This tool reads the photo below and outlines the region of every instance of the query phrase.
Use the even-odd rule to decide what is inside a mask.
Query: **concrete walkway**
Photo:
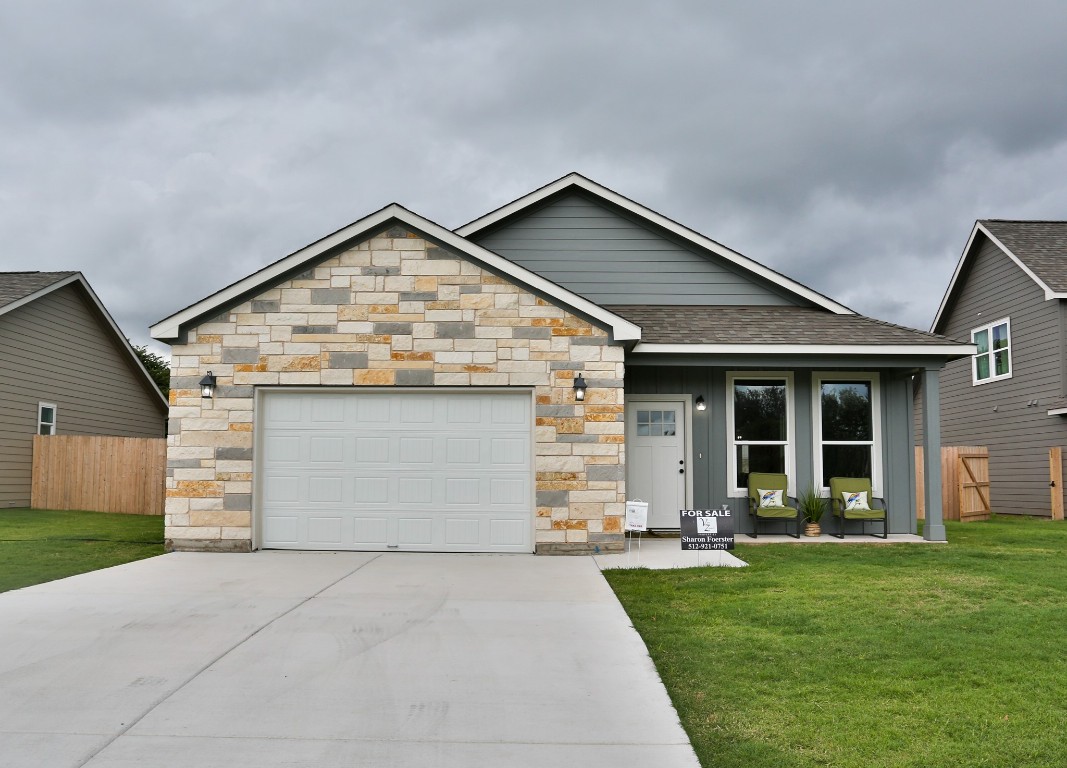
[[[0,595],[0,766],[90,766],[94,768],[305,766],[541,766],[545,765],[693,767],[699,765],[642,643],[590,557],[261,552],[253,554],[173,554]]]

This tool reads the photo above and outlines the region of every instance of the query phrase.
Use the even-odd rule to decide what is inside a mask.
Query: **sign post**
[[[682,550],[713,551],[734,550],[734,526],[732,514],[726,504],[720,509],[690,510],[680,510],[680,538]]]
[[[624,530],[631,533],[638,532],[638,560],[640,560],[641,541],[642,539],[641,535],[647,528],[648,503],[638,499],[631,501],[626,501],[625,514]],[[629,560],[631,535],[627,540],[627,559]]]

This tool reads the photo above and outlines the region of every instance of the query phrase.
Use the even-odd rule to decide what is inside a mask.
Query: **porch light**
[[[201,391],[202,398],[213,398],[214,389],[216,385],[216,378],[210,370],[209,370],[205,376],[200,380],[199,384]]]
[[[695,402],[695,406],[697,411],[705,411],[707,406],[705,400],[703,396],[698,396]]]
[[[574,381],[573,387],[575,392],[575,397],[576,401],[580,402],[584,401],[587,387],[587,384],[581,373],[578,373]]]

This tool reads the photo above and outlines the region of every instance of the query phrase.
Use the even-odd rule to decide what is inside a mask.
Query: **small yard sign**
[[[732,514],[727,507],[716,510],[680,510],[680,537],[682,550],[734,550],[734,530]]]
[[[626,501],[625,514],[625,530],[629,531],[642,532],[647,530],[647,523],[648,503],[638,500]]]

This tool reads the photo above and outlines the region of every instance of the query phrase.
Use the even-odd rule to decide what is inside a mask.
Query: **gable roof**
[[[66,286],[77,286],[85,298],[111,332],[116,343],[125,351],[133,365],[165,413],[169,410],[169,403],[162,394],[125,335],[121,330],[82,274],[77,271],[61,272],[0,272],[0,317]]]
[[[610,328],[615,341],[632,341],[640,338],[640,329],[625,319],[541,276],[516,264],[397,204],[393,203],[279,260],[151,326],[150,333],[155,339],[172,340],[179,338],[182,326],[198,319],[215,314],[301,267],[319,259],[332,250],[395,223],[404,225],[485,266],[525,286],[550,297],[557,302]]]
[[[675,306],[671,307],[631,305],[607,307],[639,325],[642,330],[642,341],[633,349],[634,353],[774,354],[913,355],[957,358],[974,353],[973,345],[962,344],[946,337],[897,325],[856,314],[840,315],[813,308],[795,307],[717,306]]]
[[[581,190],[628,212],[742,269],[772,283],[785,291],[836,314],[856,314],[851,309],[705,236],[577,173],[571,173],[454,230],[461,237],[471,237],[510,218],[522,215],[528,209],[554,196],[575,190]]]
[[[1050,221],[986,219],[976,221],[931,326],[932,332],[937,330],[957,289],[957,284],[977,250],[975,243],[976,239],[987,238],[1001,250],[1031,279],[1044,291],[1046,300],[1067,298],[1067,221]]]

